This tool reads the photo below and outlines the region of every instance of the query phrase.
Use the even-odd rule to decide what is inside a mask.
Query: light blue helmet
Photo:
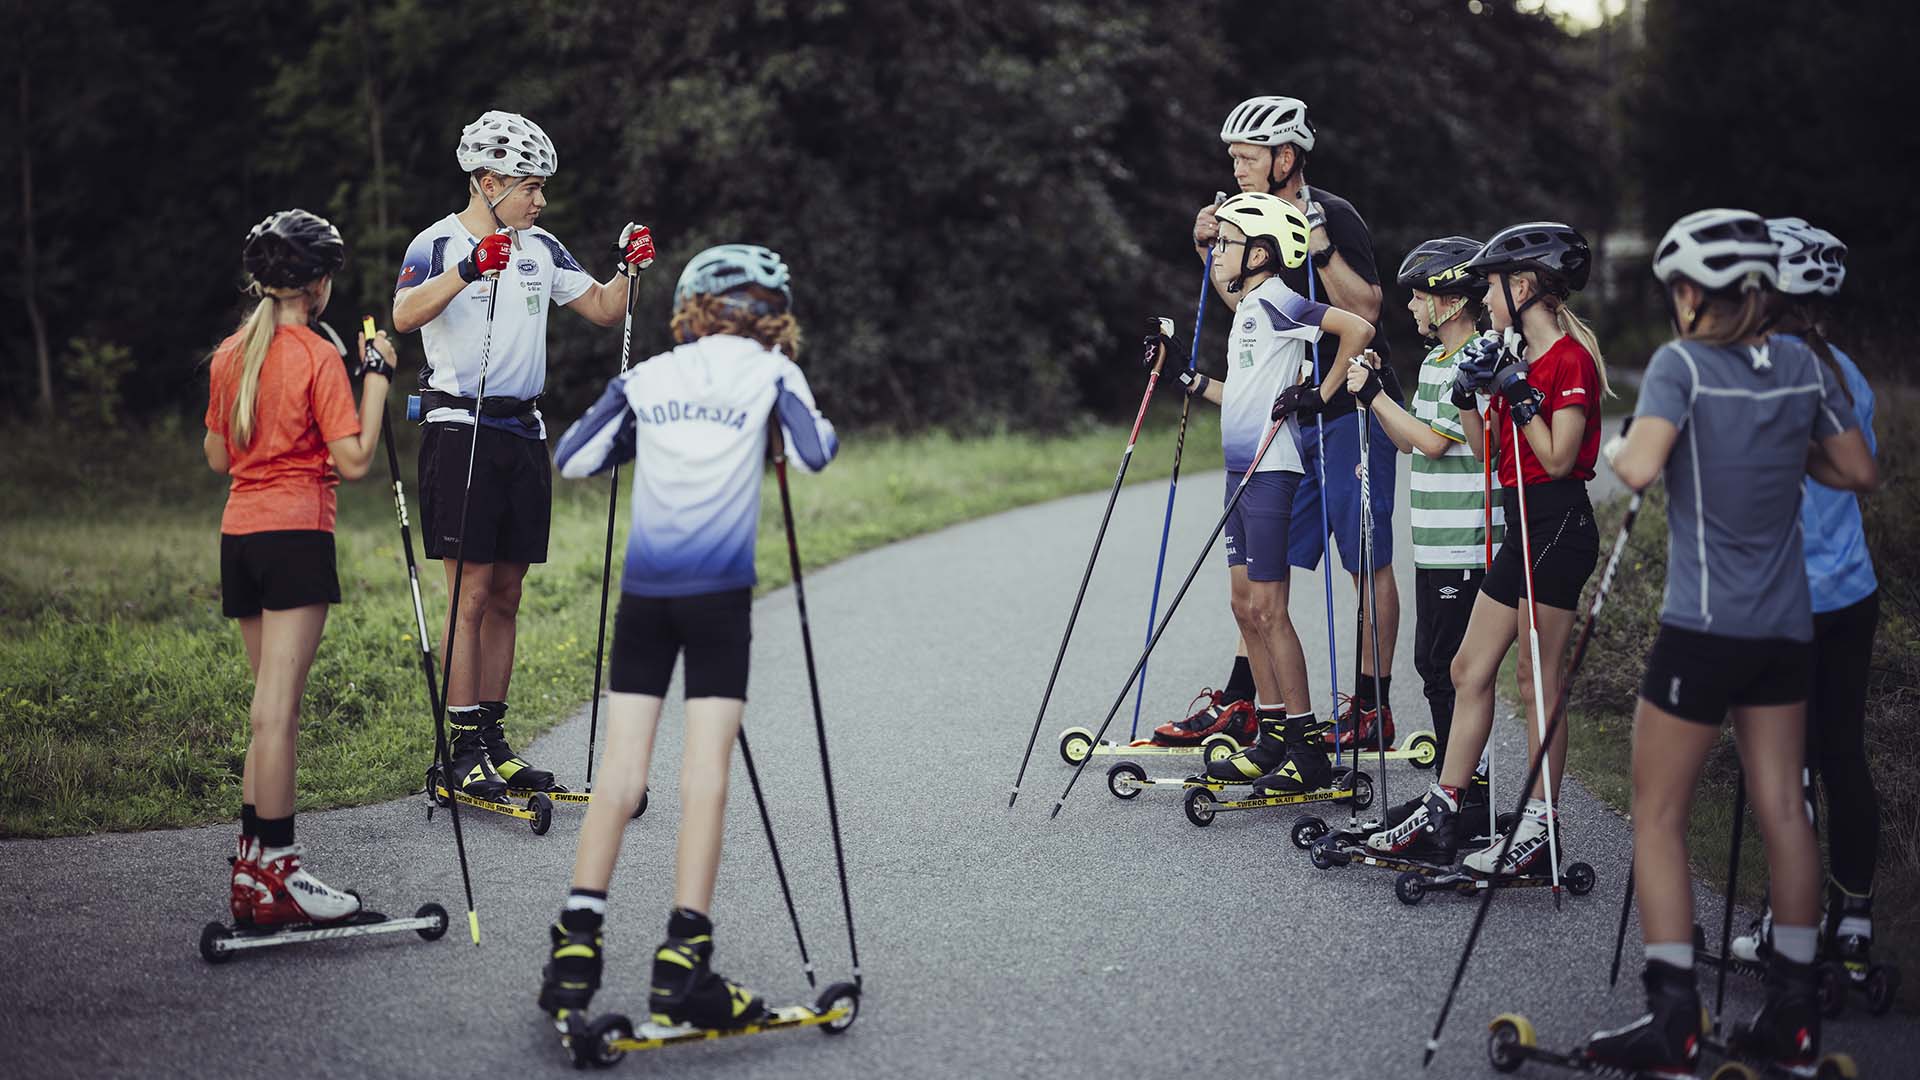
[[[675,287],[674,304],[676,310],[695,295],[720,295],[745,285],[757,285],[780,293],[789,308],[792,302],[789,268],[777,253],[763,246],[737,243],[711,247],[694,256],[684,268]],[[754,300],[749,305],[756,315],[776,314],[770,303]]]

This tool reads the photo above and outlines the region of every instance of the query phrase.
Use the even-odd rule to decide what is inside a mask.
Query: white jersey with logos
[[[756,582],[754,554],[770,416],[778,419],[789,457],[810,473],[824,467],[838,451],[834,425],[819,413],[803,371],[782,353],[740,336],[711,335],[658,355],[612,380],[599,401],[560,438],[555,455],[563,477],[586,477],[628,460],[635,461],[631,502],[631,525],[622,581],[624,593],[652,597],[686,596],[749,587]]]
[[[471,398],[478,390],[484,349],[487,364],[486,396],[532,399],[545,390],[548,307],[572,303],[596,283],[553,234],[535,227],[516,231],[507,268],[493,282],[485,279],[466,285],[440,314],[420,328],[424,355],[421,388]],[[443,273],[456,273],[456,266],[479,241],[452,213],[420,233],[409,244],[395,292],[424,283]],[[471,422],[469,411],[440,407],[422,417],[427,422]],[[488,339],[488,308],[493,289],[500,290]]]
[[[1221,404],[1221,436],[1226,470],[1242,474],[1251,466],[1271,420],[1272,403],[1282,388],[1299,381],[1312,364],[1308,346],[1318,340],[1327,306],[1301,297],[1275,275],[1247,294],[1234,312]],[[1290,415],[1260,462],[1259,471],[1303,471],[1297,440],[1297,420]]]

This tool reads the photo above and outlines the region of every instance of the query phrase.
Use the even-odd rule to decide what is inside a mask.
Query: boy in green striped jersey
[[[1463,638],[1492,548],[1501,540],[1502,510],[1497,504],[1488,512],[1480,448],[1468,445],[1457,407],[1449,400],[1459,351],[1474,336],[1486,280],[1466,267],[1482,247],[1478,241],[1457,236],[1425,241],[1405,257],[1396,281],[1412,293],[1408,308],[1423,339],[1437,342],[1421,363],[1410,412],[1381,392],[1380,360],[1370,352],[1348,372],[1348,385],[1402,452],[1411,453],[1411,526],[1416,568],[1416,623],[1415,662],[1432,715],[1440,761],[1444,761],[1456,696],[1449,668]]]

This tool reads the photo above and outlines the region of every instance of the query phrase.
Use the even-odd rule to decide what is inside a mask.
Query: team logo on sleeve
[[[402,287],[409,287],[418,283],[424,275],[424,267],[417,263],[410,262],[404,265],[399,276],[398,285]]]

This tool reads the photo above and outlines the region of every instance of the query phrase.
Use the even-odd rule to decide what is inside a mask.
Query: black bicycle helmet
[[[1483,248],[1482,242],[1463,236],[1449,236],[1424,241],[1407,254],[1398,271],[1396,282],[1402,288],[1440,295],[1455,295],[1478,299],[1485,291],[1487,284],[1484,274],[1470,265]]]
[[[268,288],[300,288],[339,270],[344,265],[344,246],[339,230],[325,219],[302,209],[292,209],[271,214],[248,233],[243,249],[243,266],[256,282]]]
[[[1541,221],[1510,226],[1495,234],[1468,265],[1470,269],[1482,274],[1532,271],[1540,275],[1545,290],[1563,297],[1583,289],[1588,280],[1592,261],[1590,245],[1579,231],[1564,223]]]

